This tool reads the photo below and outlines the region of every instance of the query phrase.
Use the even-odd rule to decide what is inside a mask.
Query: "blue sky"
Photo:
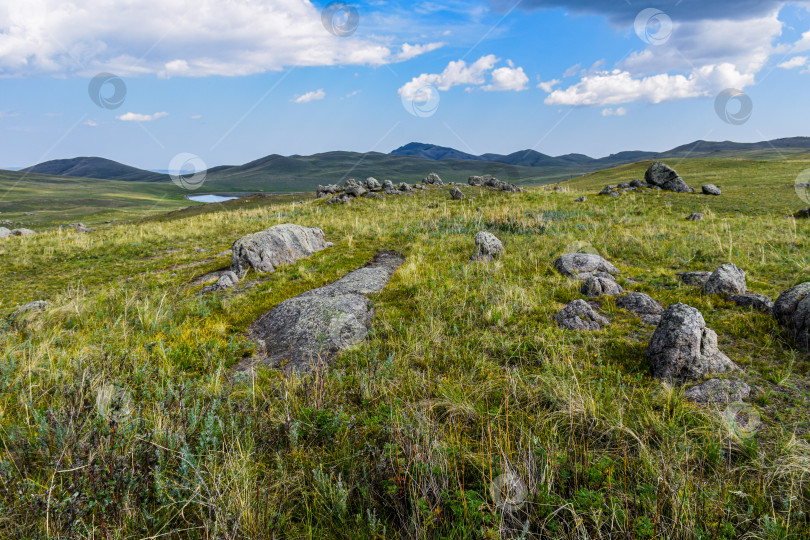
[[[309,154],[333,150],[386,152],[412,141],[451,146],[470,153],[506,153],[529,148],[553,155],[577,152],[599,157],[623,150],[664,150],[697,139],[752,141],[810,134],[810,15],[808,2],[687,0],[655,2],[584,0],[350,2],[322,15],[327,3],[298,0],[134,0],[124,5],[104,1],[0,0],[0,161],[1,167],[21,167],[52,159],[96,155],[144,168],[164,170],[178,153],[197,154],[207,165],[240,164],[270,154]],[[102,72],[121,80],[126,89],[121,106],[106,108],[91,100],[91,81]],[[731,124],[716,113],[716,97],[728,88],[744,92],[753,109],[739,111],[740,99],[728,102]],[[110,97],[114,89],[110,83],[101,86],[101,97]]]

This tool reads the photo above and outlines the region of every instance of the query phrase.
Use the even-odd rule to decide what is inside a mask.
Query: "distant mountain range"
[[[656,159],[722,157],[771,158],[810,151],[810,137],[794,137],[754,143],[716,142],[701,140],[663,152],[627,151],[600,158],[577,154],[551,156],[532,150],[524,150],[505,155],[492,153],[473,155],[449,147],[413,142],[386,154],[374,152],[362,153],[337,151],[305,156],[284,156],[273,154],[239,166],[222,165],[208,169],[205,191],[308,191],[320,184],[339,182],[349,177],[364,178],[371,175],[383,180],[414,182],[433,170],[447,181],[464,181],[472,174],[490,174],[517,184],[537,184],[564,180],[599,170],[636,162]],[[167,174],[140,169],[99,157],[80,157],[45,162],[21,170],[25,172],[50,175],[144,182],[170,182]]]

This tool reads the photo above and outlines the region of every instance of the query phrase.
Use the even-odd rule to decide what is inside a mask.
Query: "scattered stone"
[[[609,195],[614,198],[619,197],[621,194],[621,192],[617,191],[613,191],[615,192],[611,192]]]
[[[720,196],[722,192],[716,185],[712,184],[706,184],[702,186],[702,193],[706,195]]]
[[[360,185],[350,185],[345,188],[345,194],[354,197],[358,197],[362,195],[368,191]]]
[[[561,256],[554,261],[555,268],[562,274],[568,277],[586,279],[592,275],[602,272],[608,274],[618,274],[619,270],[614,266],[599,255],[588,253],[569,253]]]
[[[574,200],[574,202],[585,202],[587,200],[585,196],[581,196]]]
[[[303,227],[298,225],[284,224],[271,227],[263,231],[247,235],[233,243],[232,250],[232,257],[231,270],[239,277],[244,277],[250,267],[257,272],[273,272],[276,266],[292,263],[301,258],[307,257],[326,248],[324,234],[321,229],[313,227]]]
[[[326,204],[342,204],[351,202],[353,197],[346,193],[342,193],[335,196],[328,200]]]
[[[367,192],[363,194],[363,197],[368,198],[380,199],[384,199],[384,196],[378,193],[374,192]]]
[[[700,221],[704,219],[704,214],[702,213],[694,213],[692,214],[686,218],[686,220],[691,221]]]
[[[337,186],[333,184],[334,185],[329,185],[325,186],[319,185],[316,191],[316,198],[321,198],[336,194],[340,190],[342,189]]]
[[[742,381],[723,379],[710,379],[687,390],[684,394],[685,399],[692,402],[704,404],[740,402],[749,398],[751,389],[749,385]]]
[[[10,321],[14,321],[24,315],[44,311],[51,305],[48,301],[39,300],[37,301],[33,301],[22,305],[16,308],[9,317]]]
[[[413,191],[413,190],[410,185],[404,182],[401,182],[397,187],[397,189],[401,192],[409,192]]]
[[[234,287],[235,285],[239,283],[239,277],[232,271],[227,271],[221,274],[215,284],[204,287],[200,292],[202,294],[217,292],[225,289]]]
[[[703,286],[703,292],[708,295],[717,294],[723,295],[740,294],[746,293],[747,289],[745,272],[733,264],[727,263],[720,266],[709,278]]]
[[[370,191],[378,191],[382,190],[382,186],[376,179],[372,177],[368,177],[365,181],[365,187]]]
[[[422,181],[423,184],[428,185],[432,185],[439,186],[444,185],[439,175],[434,172],[429,173]]]
[[[5,227],[0,227],[0,238],[5,238],[11,236],[11,230]]]
[[[599,195],[611,195],[618,187],[615,185],[606,185],[599,193]]]
[[[805,282],[782,293],[774,303],[773,313],[779,323],[788,330],[802,349],[810,351],[810,282]]]
[[[679,175],[676,171],[662,162],[659,161],[652,164],[645,173],[645,179],[647,183],[661,188],[665,190],[681,193],[692,193],[693,191]]]
[[[11,230],[11,234],[15,236],[26,236],[38,234],[36,232],[30,229],[24,228],[18,228],[16,229]]]
[[[514,193],[523,191],[523,189],[513,184],[502,181],[490,175],[485,175],[481,176],[472,176],[468,177],[468,184],[471,186],[478,186]]]
[[[461,200],[467,198],[464,194],[459,188],[454,186],[450,190],[449,194],[453,200]]]
[[[738,307],[749,308],[769,314],[773,313],[774,302],[766,296],[760,294],[750,293],[744,294],[734,294],[728,297],[728,300],[735,303]]]
[[[614,296],[618,296],[624,293],[623,288],[611,277],[594,276],[592,275],[585,280],[581,288],[581,293],[591,298],[599,297],[605,295]]]
[[[475,250],[471,257],[471,261],[490,261],[501,256],[504,250],[502,242],[494,235],[485,231],[475,234]]]
[[[708,280],[712,274],[712,272],[704,271],[693,271],[691,272],[686,272],[678,273],[677,275],[685,284],[695,286],[703,286]]]
[[[623,183],[618,184],[618,188],[621,189],[626,189],[631,187],[629,183],[625,182],[621,182]]]
[[[629,184],[629,186],[636,188],[641,188],[646,187],[649,185],[644,182],[638,179],[633,179]]]
[[[78,232],[83,233],[89,233],[93,232],[93,229],[87,227],[87,225],[83,223],[71,223],[73,224],[59,226],[60,229],[72,228]]]
[[[404,262],[404,257],[397,252],[384,251],[378,253],[368,265],[352,272],[330,285],[309,291],[285,301],[269,312],[263,315],[251,325],[247,335],[258,342],[259,350],[256,358],[259,362],[294,370],[307,371],[317,364],[329,361],[339,352],[364,339],[370,328],[374,313],[373,305],[365,295],[378,293],[387,285],[396,269]]]
[[[385,180],[382,185],[382,189],[385,190],[394,190],[395,188],[393,183],[389,180]]]
[[[631,292],[616,299],[616,306],[621,309],[624,309],[636,314],[645,324],[658,325],[661,320],[661,315],[663,311],[661,304],[645,293],[637,292]]]
[[[571,330],[599,331],[611,323],[609,320],[595,311],[592,306],[583,300],[577,299],[572,302],[555,315],[555,320],[560,327]]]
[[[688,305],[678,303],[665,310],[649,344],[647,355],[650,360],[652,375],[657,378],[677,381],[698,380],[710,375],[728,372],[739,368],[717,348],[717,334],[707,327],[700,311]]]

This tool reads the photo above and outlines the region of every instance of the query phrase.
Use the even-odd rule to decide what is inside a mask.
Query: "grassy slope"
[[[810,449],[808,445],[808,355],[797,351],[769,316],[744,311],[677,282],[674,273],[732,262],[747,270],[751,290],[772,296],[809,276],[810,222],[786,220],[782,214],[802,206],[786,188],[803,164],[685,161],[677,167],[693,186],[711,179],[725,188],[721,198],[661,193],[606,198],[593,195],[594,188],[644,174],[640,164],[573,181],[574,191],[554,192],[538,188],[516,196],[466,188],[474,200],[451,202],[445,190],[334,207],[319,201],[262,205],[261,198],[242,208],[213,207],[104,229],[89,235],[58,231],[0,242],[0,263],[6,271],[0,309],[7,313],[15,304],[46,297],[53,307],[25,324],[4,324],[0,339],[0,537],[193,537],[495,538],[528,528],[529,537],[564,538],[803,538],[808,532]],[[576,283],[561,277],[551,268],[554,257],[586,243],[641,283],[625,287],[649,293],[666,305],[679,300],[699,308],[719,337],[721,348],[743,368],[763,424],[751,439],[730,432],[718,409],[697,407],[682,400],[681,390],[650,380],[643,351],[653,330],[605,299],[602,306],[614,324],[601,333],[572,333],[557,328],[552,317],[566,302],[581,297]],[[252,320],[286,298],[340,277],[384,248],[399,249],[408,257],[386,290],[375,298],[377,312],[370,338],[325,369],[304,378],[264,370],[251,382],[232,381],[227,368],[252,351],[242,334]],[[217,255],[243,234],[287,222],[321,227],[336,246],[269,275],[247,277],[255,286],[201,299],[187,283],[194,276],[229,264],[228,256]],[[499,475],[512,471],[527,486],[524,504],[499,512],[490,488]],[[504,240],[507,254],[495,264],[469,264],[474,232],[487,228]],[[705,211],[708,219],[693,224],[682,218],[693,211]],[[585,192],[588,202],[572,203]]]

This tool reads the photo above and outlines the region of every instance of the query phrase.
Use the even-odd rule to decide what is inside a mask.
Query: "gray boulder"
[[[612,195],[617,188],[617,186],[615,185],[606,185],[599,193],[599,195]]]
[[[574,202],[585,202],[587,200],[585,196],[582,196],[575,199]]]
[[[336,194],[336,193],[342,189],[337,186],[333,184],[334,185],[327,185],[325,186],[319,185],[316,191],[316,197],[321,198]]]
[[[16,229],[11,230],[11,234],[15,236],[26,236],[38,234],[36,232],[30,229],[24,228],[18,228]]]
[[[382,189],[385,190],[391,190],[391,191],[395,190],[395,188],[393,182],[389,180],[385,180],[382,185]]]
[[[571,330],[598,331],[610,324],[609,320],[595,311],[592,306],[583,300],[577,299],[572,302],[555,315],[555,320],[560,327]]]
[[[766,296],[760,294],[750,293],[746,293],[744,294],[734,294],[729,296],[728,300],[734,303],[739,307],[748,308],[770,314],[773,312],[774,302]]]
[[[413,191],[413,188],[408,184],[404,182],[401,182],[397,187],[397,189],[401,192],[409,192]]]
[[[466,198],[465,194],[457,187],[456,188],[455,186],[450,189],[449,193],[452,199],[455,200],[461,200]]]
[[[259,344],[258,360],[273,366],[302,371],[308,371],[315,365],[329,361],[339,352],[364,339],[370,328],[374,313],[373,305],[366,295],[380,292],[387,284],[395,271],[405,260],[400,253],[380,251],[366,267],[353,271],[333,284],[306,292],[283,302],[269,312],[263,315],[251,325],[248,335]]]
[[[702,379],[710,375],[724,373],[738,369],[736,365],[718,349],[716,333],[707,327],[700,311],[688,305],[678,303],[665,310],[648,346],[647,353],[651,366],[652,375],[657,378],[679,382]]]
[[[693,191],[679,175],[676,171],[662,162],[659,161],[652,164],[647,170],[645,174],[645,179],[647,183],[661,188],[665,190],[681,193],[692,193]]]
[[[712,274],[712,272],[704,271],[693,271],[691,272],[686,272],[678,273],[677,275],[685,284],[695,286],[703,286],[708,280]]]
[[[326,204],[343,204],[351,202],[353,197],[346,193],[341,193],[336,195],[328,200]]]
[[[438,174],[431,172],[422,181],[423,184],[427,185],[431,185],[440,186],[444,184]]]
[[[292,263],[301,258],[307,257],[318,251],[325,249],[326,245],[323,231],[318,228],[287,224],[272,226],[263,231],[247,235],[233,243],[232,250],[232,257],[231,270],[239,277],[244,277],[249,269],[253,268],[257,272],[273,272],[276,266]]]
[[[380,191],[382,188],[381,184],[376,179],[372,177],[368,177],[365,181],[365,187],[370,191]]]
[[[687,390],[684,394],[685,399],[692,402],[704,404],[721,403],[729,403],[740,402],[749,398],[751,390],[750,386],[743,381],[724,379],[710,379]]]
[[[490,175],[485,175],[481,176],[472,176],[468,177],[468,184],[471,186],[478,186],[514,193],[523,191],[523,189],[513,184],[505,182]]]
[[[788,330],[802,349],[810,351],[810,282],[805,282],[782,293],[774,303],[773,313],[779,323]]]
[[[350,185],[345,188],[345,194],[354,197],[358,197],[362,195],[368,191],[361,185]]]
[[[375,192],[368,192],[363,194],[363,197],[368,198],[380,199],[384,199],[383,195],[380,194]]]
[[[633,179],[628,185],[634,188],[640,188],[647,187],[647,184],[638,179]]]
[[[702,186],[702,193],[706,195],[720,196],[722,192],[716,185],[712,184],[706,184]]]
[[[645,293],[637,292],[631,292],[616,299],[616,306],[629,311],[637,315],[646,324],[657,325],[660,323],[663,310],[662,305]]]
[[[225,289],[234,287],[239,281],[238,275],[232,271],[228,271],[221,274],[215,283],[202,288],[200,292],[202,294],[217,292]]]
[[[603,295],[616,296],[623,294],[624,292],[623,288],[611,277],[605,277],[590,275],[584,282],[581,288],[581,293],[592,298],[603,296]]]
[[[0,227],[0,238],[5,238],[11,236],[11,230],[5,227]]]
[[[723,295],[742,294],[746,293],[747,289],[745,272],[733,264],[727,263],[720,266],[709,278],[703,286],[703,292],[708,295],[717,294]]]
[[[599,255],[588,253],[569,253],[561,256],[553,262],[555,267],[561,274],[569,277],[586,279],[592,275],[602,272],[608,274],[618,274],[619,270],[614,266]]]
[[[490,261],[501,256],[504,250],[502,242],[494,235],[485,231],[475,234],[475,250],[471,257],[471,261]]]
[[[686,220],[691,221],[700,221],[704,219],[704,214],[702,213],[693,213],[686,218]]]

